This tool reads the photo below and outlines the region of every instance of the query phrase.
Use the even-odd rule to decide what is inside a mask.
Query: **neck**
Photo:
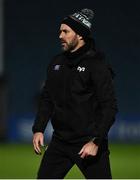
[[[65,51],[64,54],[67,58],[68,59],[72,61],[76,61],[74,60],[76,59],[83,55],[89,50],[91,49],[91,47],[90,43],[85,42],[84,44],[80,46],[81,47],[77,49],[77,50],[73,52],[69,51]]]
[[[72,53],[76,51],[80,48],[85,45],[85,44],[84,40],[80,40],[78,44],[75,48],[76,49],[74,49],[70,51]]]

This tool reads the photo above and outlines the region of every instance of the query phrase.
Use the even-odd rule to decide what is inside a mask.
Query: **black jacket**
[[[116,100],[114,92],[112,73],[111,69],[105,62],[101,55],[92,49],[90,45],[86,45],[73,53],[63,53],[55,57],[52,61],[48,67],[47,74],[47,79],[44,87],[42,91],[39,106],[38,111],[35,122],[33,126],[33,132],[44,132],[46,125],[50,118],[54,129],[54,133],[53,135],[61,140],[68,142],[79,142],[88,141],[95,137],[99,140],[97,143],[101,143],[102,139],[106,138],[109,130],[114,121],[117,110]]]

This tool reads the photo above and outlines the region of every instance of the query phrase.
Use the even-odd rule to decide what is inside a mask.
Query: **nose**
[[[62,36],[62,32],[60,32],[59,37],[59,39],[62,39],[63,35]]]
[[[62,37],[60,33],[59,38],[60,40]]]

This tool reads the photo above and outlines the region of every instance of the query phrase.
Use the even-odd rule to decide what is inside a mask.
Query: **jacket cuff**
[[[92,142],[98,146],[101,144],[102,139],[98,137],[93,137],[91,140]]]
[[[42,130],[38,129],[33,126],[32,129],[33,134],[37,133],[38,132],[44,133],[44,130]]]

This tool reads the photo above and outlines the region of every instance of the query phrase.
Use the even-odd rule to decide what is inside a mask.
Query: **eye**
[[[63,31],[65,34],[69,32],[68,31],[64,29]]]
[[[68,34],[70,32],[68,30],[64,29],[63,29],[59,31],[59,34],[64,33],[64,34]]]

